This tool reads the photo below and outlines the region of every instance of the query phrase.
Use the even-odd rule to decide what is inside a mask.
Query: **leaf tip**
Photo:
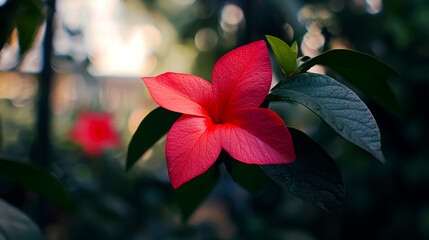
[[[134,160],[133,162],[129,155],[128,154],[126,159],[125,166],[125,172],[127,172],[131,169],[134,164]]]
[[[294,41],[294,42],[291,47],[291,48],[297,57],[298,53],[298,46],[296,41]]]

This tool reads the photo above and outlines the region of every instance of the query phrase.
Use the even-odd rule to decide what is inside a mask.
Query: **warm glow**
[[[304,36],[303,39],[301,46],[301,51],[302,51],[304,55],[308,56],[313,57],[319,54],[323,48],[323,47],[325,43],[325,38],[323,34],[322,33],[322,26],[317,22],[313,22],[309,24],[306,27],[308,31]]]
[[[16,28],[11,34],[9,43],[4,45],[2,49],[0,51],[0,70],[6,70],[11,68],[15,66],[18,62],[19,49],[18,42],[18,34]]]
[[[325,39],[323,35],[319,33],[317,34],[309,32],[307,32],[304,36],[304,44],[310,48],[311,49],[315,49],[313,50],[319,49],[324,46],[325,40]]]
[[[56,35],[57,40],[55,43],[56,50],[63,54],[70,54],[79,60],[83,60],[87,55],[91,62],[91,66],[89,69],[92,74],[100,76],[137,76],[150,74],[156,67],[158,62],[153,53],[161,47],[162,40],[162,35],[159,29],[151,23],[144,21],[144,15],[142,15],[138,21],[129,19],[123,15],[124,3],[119,0],[71,1],[59,0],[58,5],[58,10],[65,24],[69,29],[82,32],[84,38],[74,42],[65,32],[60,30]],[[178,1],[184,3],[190,1]]]
[[[218,36],[216,32],[211,28],[203,28],[198,31],[195,36],[195,42],[196,48],[200,51],[208,51],[213,49],[216,45],[218,41]]]
[[[140,123],[146,116],[150,111],[147,109],[143,108],[139,108],[139,109],[134,110],[130,115],[128,119],[128,129],[131,134],[134,134]]]
[[[229,32],[235,31],[238,29],[238,25],[243,21],[244,17],[244,15],[242,9],[237,6],[233,4],[228,4],[222,9],[221,16],[221,26],[224,31]]]
[[[54,80],[53,90],[51,94],[52,102],[52,112],[57,115],[65,113],[70,110],[74,108],[79,100],[84,100],[81,98],[79,99],[79,96],[83,95],[86,89],[86,85],[84,79],[80,75],[74,74],[68,75],[60,75]]]
[[[20,74],[12,72],[2,72],[0,75],[0,99],[10,99],[14,104],[19,103],[27,99],[32,98],[35,96],[37,89],[37,82],[34,76],[25,74]]]
[[[294,34],[294,30],[292,26],[288,23],[286,23],[283,28],[286,34],[287,39],[289,40],[293,40]]]
[[[367,6],[366,11],[371,14],[376,14],[382,11],[382,0],[366,0]]]
[[[148,51],[144,37],[144,32],[140,29],[137,28],[132,30],[127,39],[117,38],[112,38],[104,42],[105,47],[105,51],[100,50],[95,58],[93,73],[97,75],[140,75],[145,71],[149,72],[153,69],[144,69],[146,65],[145,58],[148,57]]]

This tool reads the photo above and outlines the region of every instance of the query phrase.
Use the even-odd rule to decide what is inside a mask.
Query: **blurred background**
[[[32,161],[53,173],[69,192],[77,208],[71,213],[66,213],[54,206],[39,207],[36,194],[0,178],[0,197],[23,210],[38,223],[47,239],[291,239],[295,240],[350,239],[429,239],[429,120],[427,106],[429,99],[429,2],[424,0],[287,0],[216,1],[212,0],[58,0],[54,1],[20,0],[0,0],[1,47],[0,56],[0,115],[2,138],[2,155]],[[169,71],[195,74],[209,80],[215,61],[225,53],[244,44],[263,39],[266,34],[276,36],[291,44],[296,40],[301,54],[312,57],[326,50],[338,48],[353,49],[376,56],[396,69],[400,74],[399,79],[390,79],[389,83],[396,95],[404,113],[403,117],[394,116],[361,94],[378,123],[382,138],[382,146],[387,162],[383,165],[366,153],[339,137],[313,113],[299,105],[282,103],[269,106],[285,119],[286,125],[303,130],[317,142],[337,161],[345,182],[346,198],[343,214],[333,215],[272,185],[252,195],[233,182],[229,174],[223,174],[214,190],[193,215],[188,224],[183,224],[178,206],[174,201],[167,173],[164,152],[165,138],[160,140],[127,174],[124,169],[127,145],[140,122],[156,105],[151,99],[140,77],[153,76]],[[71,130],[85,110],[110,114],[113,134],[117,134],[118,140],[102,149],[102,153],[95,156],[87,153],[82,142],[70,136]],[[275,80],[282,78],[272,57]],[[316,66],[310,71],[325,73],[325,69]]]

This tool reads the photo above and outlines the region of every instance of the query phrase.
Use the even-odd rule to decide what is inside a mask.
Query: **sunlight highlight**
[[[203,52],[212,50],[216,45],[218,41],[218,36],[216,32],[211,28],[202,28],[196,33],[195,38],[195,43],[196,47],[198,50]]]
[[[366,0],[367,8],[366,6],[366,11],[371,14],[377,14],[382,11],[382,0]]]
[[[224,31],[228,32],[232,32],[237,30],[239,26],[239,24],[243,21],[244,17],[244,15],[242,9],[236,5],[232,4],[226,4],[222,10],[221,15],[221,27]]]

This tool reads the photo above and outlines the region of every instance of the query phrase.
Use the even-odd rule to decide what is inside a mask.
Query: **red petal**
[[[193,75],[176,73],[167,73],[154,77],[146,77],[142,78],[155,102],[162,107],[172,111],[193,115],[202,116],[207,116],[208,114],[205,108],[210,109],[210,105],[213,97],[211,84],[203,79]]]
[[[101,155],[103,149],[115,147],[119,144],[119,134],[115,131],[113,121],[113,115],[108,113],[104,113],[88,111],[79,113],[78,119],[75,124],[70,131],[70,139],[75,142],[81,145],[83,149],[88,155],[93,156],[97,156]]]
[[[271,64],[267,47],[264,41],[257,41],[234,50],[228,53],[218,60],[214,68],[212,76],[212,81],[214,97],[218,104],[218,112],[216,118],[222,117],[222,113],[224,113],[234,109],[254,107],[259,107],[267,95],[269,91],[272,80],[272,75]]]
[[[290,135],[282,119],[269,109],[255,108],[253,109],[242,109],[230,116],[233,120],[222,125],[222,147],[234,158],[245,163],[262,165],[267,164],[280,164],[294,162],[295,156],[292,140]]]
[[[173,125],[167,137],[166,148],[166,154],[168,171],[171,182],[174,188],[178,188],[184,183],[203,173],[210,168],[220,154],[221,148],[220,138],[218,125],[214,125],[209,118],[199,117],[195,117],[187,115],[182,115]]]

